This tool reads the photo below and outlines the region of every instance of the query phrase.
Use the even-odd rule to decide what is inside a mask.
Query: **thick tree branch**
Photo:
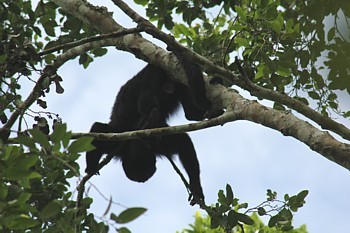
[[[110,33],[120,31],[126,29],[113,20],[110,14],[105,7],[96,7],[84,0],[53,0],[53,2],[59,6],[64,10],[69,13],[73,15],[89,26],[96,29],[102,33]]]
[[[349,169],[350,154],[349,145],[337,141],[326,132],[322,132],[308,123],[303,121],[289,113],[284,113],[262,106],[256,102],[248,101],[242,98],[238,98],[233,92],[231,93],[224,88],[218,85],[215,86],[211,85],[208,91],[210,99],[216,98],[215,104],[219,103],[228,108],[225,117],[231,118],[231,121],[238,119],[243,119],[255,122],[277,130],[288,136],[292,136],[308,145],[313,150],[342,166]],[[322,128],[331,130],[345,138],[350,140],[350,130],[344,126],[330,119],[325,117],[303,104],[283,94],[257,86],[245,78],[232,73],[232,72],[214,64],[205,58],[183,47],[170,36],[160,31],[146,20],[130,9],[126,4],[119,0],[112,1],[131,17],[140,27],[145,29],[145,31],[168,44],[170,48],[185,53],[192,58],[196,62],[204,66],[208,72],[213,72],[229,79],[239,86],[249,91],[254,95],[260,98],[272,100],[283,104],[299,112],[319,124]],[[146,40],[138,35],[129,35],[120,38],[120,43],[116,44],[117,48],[131,52],[136,56],[146,61],[159,66],[166,70],[177,72],[173,65],[177,63],[175,56],[170,56],[167,52]],[[111,27],[116,31],[121,30],[122,27],[111,19],[110,15],[101,13],[91,6],[83,6],[84,2],[77,0],[53,0],[65,10],[83,19],[84,22],[93,22],[92,27],[106,34]],[[211,120],[193,124],[181,129],[179,128],[171,129],[171,133],[195,130],[210,124],[217,119]],[[155,129],[145,131],[146,136],[153,136],[159,133],[170,133],[163,129]],[[98,14],[98,17],[105,17],[110,19],[103,19],[111,25],[107,27],[94,19],[94,14]],[[141,132],[128,132],[126,137],[140,137]],[[226,123],[223,121],[216,124],[221,124]],[[229,110],[231,108],[233,112]]]
[[[303,103],[284,94],[258,86],[245,77],[235,74],[228,70],[215,64],[209,60],[190,50],[184,47],[180,44],[171,36],[161,31],[148,21],[134,11],[126,4],[121,0],[112,0],[118,7],[148,33],[162,41],[175,50],[179,50],[184,52],[199,64],[203,65],[208,73],[215,73],[231,81],[236,85],[250,92],[250,94],[259,98],[271,100],[283,104],[309,118],[319,125],[324,129],[329,130],[339,135],[345,139],[350,140],[350,129],[343,125],[319,113]]]
[[[140,34],[131,34],[120,38],[119,39],[114,46],[120,50],[126,51],[134,55],[138,58],[167,70],[178,81],[186,84],[185,73],[181,65],[178,61],[176,56],[166,51],[160,47],[143,38]],[[109,14],[105,8],[96,7],[81,0],[52,0],[60,7],[67,12],[82,20],[85,23],[102,33],[106,33],[117,32],[125,29],[111,18],[111,14]]]

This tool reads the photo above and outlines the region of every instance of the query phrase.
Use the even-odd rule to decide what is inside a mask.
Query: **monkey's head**
[[[128,178],[133,181],[140,182],[144,182],[146,181],[153,176],[156,171],[156,158],[154,154],[150,154],[144,153],[146,154],[141,154],[136,157],[138,158],[133,158],[133,157],[129,155],[122,159],[122,165],[125,173]]]

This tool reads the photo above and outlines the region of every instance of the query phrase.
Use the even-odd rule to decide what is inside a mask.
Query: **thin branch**
[[[90,178],[95,174],[88,174],[83,177],[83,178],[80,182],[77,188],[78,193],[77,197],[77,201],[76,206],[79,212],[82,203],[84,191],[85,191],[85,185],[88,180],[90,180]],[[109,155],[107,157],[100,162],[98,167],[98,171],[101,169],[110,162],[113,158],[113,156]],[[78,215],[79,217],[79,214]]]
[[[142,130],[138,130],[120,133],[72,133],[72,139],[76,139],[80,137],[85,136],[93,137],[97,140],[110,141],[122,141],[134,139],[138,139],[146,137],[152,137],[164,135],[184,133],[185,132],[189,132],[224,124],[228,122],[234,121],[235,115],[231,112],[227,111],[222,115],[218,117],[203,121],[199,122],[176,126],[157,128]]]
[[[55,75],[59,67],[60,67],[66,62],[90,50],[95,48],[99,48],[109,46],[115,46],[118,41],[118,38],[107,38],[109,39],[100,40],[87,43],[74,47],[68,50],[62,54],[56,57],[55,61],[51,64],[47,65],[43,70],[43,72],[37,81],[32,91],[24,102],[21,104],[16,109],[11,115],[6,123],[0,129],[0,133],[9,132],[11,128],[14,124],[20,115],[22,115],[41,95],[43,90],[47,88],[42,84],[53,75]],[[131,34],[135,33],[135,29],[131,30],[127,29],[117,32],[121,35],[119,36],[132,33]]]
[[[227,123],[236,120],[246,120],[263,125],[269,128],[277,130],[286,136],[291,136],[309,146],[313,150],[330,160],[349,170],[350,170],[350,145],[340,142],[335,139],[327,132],[321,131],[307,122],[301,120],[289,112],[285,112],[266,107],[260,104],[256,101],[247,100],[238,94],[232,91],[223,91],[221,98],[232,101],[229,105],[228,110],[222,115],[218,117],[200,122],[186,125],[176,126],[161,128],[133,131],[121,133],[101,133],[73,134],[74,138],[82,136],[91,136],[99,140],[118,141],[163,135],[180,133],[193,131]],[[217,85],[220,90],[225,88]]]
[[[128,34],[138,33],[143,31],[143,29],[137,28],[129,28],[131,29],[127,29],[120,31],[111,33],[103,34],[86,38],[80,40],[67,43],[53,47],[43,51],[43,52],[38,53],[39,56],[41,56],[61,50],[66,50],[83,44],[90,43],[95,41],[108,39],[111,38],[115,38],[127,35]]]

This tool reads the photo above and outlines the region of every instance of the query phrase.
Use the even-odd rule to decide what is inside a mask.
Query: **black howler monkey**
[[[89,132],[111,133],[110,132],[116,133],[149,128],[168,127],[167,120],[172,114],[176,112],[180,104],[183,106],[186,118],[190,120],[202,120],[210,105],[206,95],[202,71],[200,67],[182,56],[176,55],[180,62],[186,74],[188,82],[188,86],[172,81],[164,69],[149,64],[121,88],[116,98],[112,111],[109,124],[95,122]],[[89,174],[97,173],[99,162],[103,154],[110,154],[120,159],[126,176],[131,180],[139,182],[145,182],[156,172],[156,156],[163,156],[171,157],[177,153],[179,158],[189,177],[191,193],[196,197],[191,200],[191,205],[196,204],[195,199],[198,198],[204,201],[204,197],[200,181],[200,169],[195,149],[189,136],[185,132],[180,134],[168,135],[143,139],[138,139],[119,142],[111,142],[94,140],[95,150],[86,153],[86,159],[87,165],[86,172]]]

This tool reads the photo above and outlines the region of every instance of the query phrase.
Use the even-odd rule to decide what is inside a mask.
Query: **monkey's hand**
[[[199,185],[201,184],[190,184],[190,190],[191,192],[189,196],[188,200],[192,206],[196,204],[203,205],[201,204],[205,204],[204,197],[202,189],[203,188]]]
[[[85,171],[88,175],[92,175],[90,174],[95,175],[100,175],[100,172],[98,171],[90,171],[90,170],[86,168]]]
[[[89,175],[100,175],[99,170],[95,169],[92,169],[88,167],[85,169],[85,172]]]

